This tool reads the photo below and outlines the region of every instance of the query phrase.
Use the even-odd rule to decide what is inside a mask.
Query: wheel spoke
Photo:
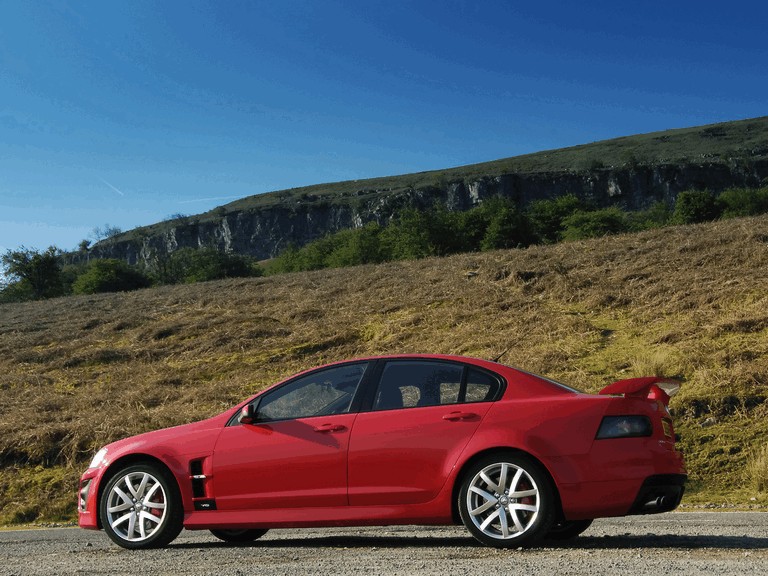
[[[112,520],[111,526],[114,528],[123,523],[127,520],[134,516],[134,512],[128,512],[130,513],[124,515],[113,521]]]
[[[498,488],[497,492],[500,494],[504,492],[506,488],[507,482],[507,478],[509,467],[508,463],[501,463],[501,469],[498,484]]]
[[[491,500],[495,502],[498,499],[494,495],[476,486],[471,486],[470,489],[471,492],[477,494],[486,500]]]
[[[470,511],[470,515],[476,516],[482,514],[496,505],[496,502],[492,501],[493,500],[489,500],[480,506]]]
[[[508,538],[510,534],[509,531],[509,526],[506,512],[504,508],[499,509],[499,517],[501,528],[501,533],[503,538]]]
[[[480,529],[484,531],[489,527],[496,518],[500,516],[501,512],[501,509],[497,509],[485,519],[485,521],[480,525]]]
[[[137,498],[143,498],[145,493],[147,484],[149,480],[149,475],[145,473],[142,478],[138,488],[136,489]]]
[[[123,480],[123,482],[131,495],[132,498],[137,499],[138,499],[138,495],[135,488],[132,483],[131,478],[130,476],[126,476]]]
[[[129,518],[129,522],[127,532],[127,537],[130,541],[134,538],[134,534],[136,526],[136,513],[131,513]]]
[[[117,486],[116,485],[113,489],[113,493],[118,495],[123,501],[125,503],[131,505],[132,505],[133,499],[129,496],[122,490]]]
[[[164,502],[149,502],[145,500],[144,503],[145,507],[155,509],[165,509],[166,506]]]
[[[509,510],[511,511],[515,510],[519,511],[534,512],[538,512],[538,507],[534,505],[521,504],[517,503],[515,504],[509,504]]]
[[[156,524],[157,524],[161,523],[162,517],[158,517],[152,514],[142,511],[139,516],[142,521],[142,526],[143,524],[143,520],[148,520]]]
[[[510,509],[510,515],[515,525],[517,531],[521,533],[525,530],[525,528],[522,523],[516,510]]]
[[[515,492],[511,492],[509,495],[510,498],[514,498],[516,499],[528,497],[537,496],[538,492],[536,489],[531,489],[527,490],[519,491]]]
[[[518,468],[510,484],[510,492],[516,491],[524,473],[523,469]]]
[[[132,503],[128,502],[124,502],[115,506],[108,507],[108,512],[110,513],[114,513],[119,512],[130,509],[132,507]]]
[[[149,490],[146,494],[144,498],[145,502],[146,501],[152,498],[157,491],[161,489],[161,485],[157,481]]]
[[[501,487],[492,480],[485,471],[480,472],[480,476],[487,486],[491,489],[496,492],[503,492],[503,487]]]

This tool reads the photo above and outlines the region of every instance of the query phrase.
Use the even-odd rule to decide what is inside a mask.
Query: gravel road
[[[412,527],[276,530],[248,546],[232,546],[221,543],[208,533],[184,531],[166,550],[128,551],[113,545],[103,533],[70,528],[0,531],[0,575],[17,576],[82,574],[227,575],[317,575],[330,576],[353,574],[380,575],[540,574],[631,575],[636,576],[667,574],[768,574],[768,513],[712,512],[683,512],[649,516],[598,520],[580,537],[566,544],[546,542],[542,548],[502,551],[478,546],[461,527],[438,528]]]

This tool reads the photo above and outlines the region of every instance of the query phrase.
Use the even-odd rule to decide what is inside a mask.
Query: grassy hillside
[[[545,151],[482,163],[453,168],[403,175],[316,185],[247,197],[223,206],[227,212],[274,205],[307,197],[331,200],[352,196],[359,196],[376,191],[392,191],[443,185],[447,182],[463,180],[467,181],[513,173],[558,172],[578,172],[600,167],[618,167],[635,164],[652,165],[666,164],[747,162],[768,158],[768,117],[759,118],[629,136],[560,149]]]
[[[757,491],[757,478],[767,477],[768,398],[768,216],[549,246],[261,278],[159,288],[114,295],[83,296],[0,307],[0,523],[73,518],[77,478],[94,451],[104,443],[127,435],[209,416],[282,377],[323,362],[362,355],[395,352],[438,352],[493,357],[505,351],[502,361],[563,380],[593,392],[617,378],[651,374],[674,375],[685,380],[682,392],[672,403],[693,480],[685,502],[762,506],[768,504],[768,494]]]

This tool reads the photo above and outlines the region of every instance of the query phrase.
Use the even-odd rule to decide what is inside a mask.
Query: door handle
[[[337,432],[345,430],[347,428],[343,425],[339,424],[333,424],[327,423],[329,424],[323,424],[316,427],[314,429],[315,432],[323,433],[332,432]]]
[[[449,421],[456,421],[473,419],[478,417],[478,415],[474,413],[466,412],[454,411],[456,412],[451,412],[442,416],[442,419]]]

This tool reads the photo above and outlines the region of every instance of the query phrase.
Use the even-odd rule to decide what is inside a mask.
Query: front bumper
[[[95,530],[100,529],[98,515],[98,497],[100,476],[97,469],[89,469],[83,475],[80,480],[78,495],[78,525],[82,528]]]

